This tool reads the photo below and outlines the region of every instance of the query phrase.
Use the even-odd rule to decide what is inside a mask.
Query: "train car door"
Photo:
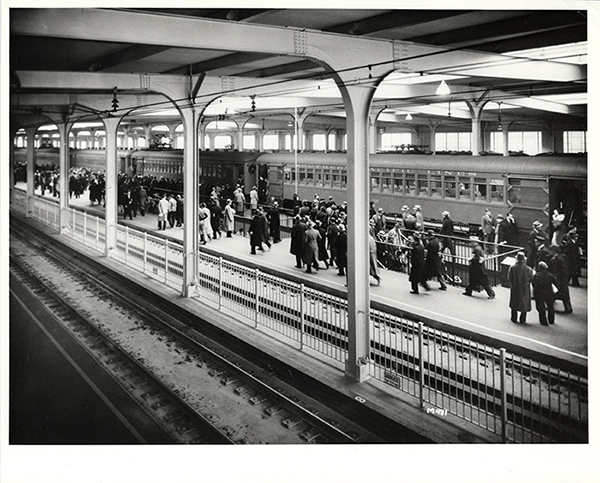
[[[585,180],[567,179],[551,178],[549,181],[549,213],[552,214],[555,209],[561,213],[565,214],[565,220],[568,225],[575,226],[579,229],[587,228],[587,188]]]
[[[272,165],[268,167],[267,178],[267,186],[269,201],[272,199],[276,200],[280,202],[283,198],[284,193],[283,180],[284,179],[283,166],[281,165],[277,166]],[[266,167],[268,165],[263,165]]]

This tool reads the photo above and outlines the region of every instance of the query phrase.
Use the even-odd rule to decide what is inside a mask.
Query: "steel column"
[[[106,177],[105,200],[105,255],[109,256],[111,250],[117,247],[117,194],[118,190],[117,177],[117,134],[120,118],[111,118],[103,118],[106,135],[107,144],[106,151]]]
[[[27,165],[27,200],[26,204],[27,208],[27,217],[32,217],[34,207],[35,185],[35,134],[37,130],[37,126],[35,127],[30,127],[26,129],[27,141],[26,155]]]

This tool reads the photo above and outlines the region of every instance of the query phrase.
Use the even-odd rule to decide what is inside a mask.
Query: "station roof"
[[[76,103],[80,96],[102,94],[109,110],[114,86],[124,76],[138,76],[141,89],[147,76],[178,76],[194,84],[200,78],[220,81],[220,102],[212,104],[204,114],[229,118],[254,116],[271,128],[287,128],[293,108],[316,114],[310,117],[313,129],[325,126],[345,127],[344,104],[330,72],[318,62],[298,55],[282,55],[280,50],[263,48],[254,39],[292,28],[299,43],[305,31],[323,33],[340,49],[355,49],[362,38],[390,43],[398,69],[378,87],[373,103],[379,122],[402,126],[429,125],[436,122],[461,124],[470,131],[470,114],[464,100],[487,99],[483,120],[496,123],[500,115],[503,121],[531,125],[557,122],[585,128],[587,120],[587,2],[572,2],[569,10],[340,9],[224,8],[47,9],[11,8],[10,14],[11,113],[37,114],[63,108],[78,112],[83,121],[87,114]],[[146,112],[148,122],[168,121],[174,112],[156,109]],[[238,95],[235,85],[268,86],[251,100],[249,89]],[[368,67],[369,52],[357,52],[357,69]],[[450,87],[450,93],[440,97],[435,92],[442,79]],[[412,55],[415,45],[429,54]],[[141,94],[130,88],[129,94]]]

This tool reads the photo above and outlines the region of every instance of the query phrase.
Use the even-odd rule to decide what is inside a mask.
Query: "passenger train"
[[[403,205],[421,205],[425,219],[439,220],[443,210],[450,211],[453,220],[478,227],[485,209],[489,207],[494,215],[512,213],[519,226],[522,240],[530,230],[533,220],[540,220],[548,227],[551,213],[556,209],[565,214],[567,222],[584,231],[587,225],[587,155],[487,156],[412,154],[370,154],[370,175],[371,199],[388,214],[400,213]],[[346,200],[347,162],[345,153],[273,153],[222,151],[199,151],[199,174],[202,185],[208,190],[213,186],[243,184],[246,194],[256,184],[265,202],[276,199],[289,208],[296,192],[299,199],[313,200],[315,193],[326,200],[330,195],[339,203]],[[118,150],[118,166],[121,171],[133,174],[178,179],[183,177],[182,150]],[[105,151],[97,150],[74,150],[70,151],[71,167],[87,167],[94,171],[105,169]],[[36,164],[58,164],[58,149],[36,152]],[[24,161],[25,150],[16,149],[15,161]]]

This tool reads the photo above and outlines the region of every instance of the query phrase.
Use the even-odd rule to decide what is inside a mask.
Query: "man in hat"
[[[419,290],[418,285],[421,284],[425,290],[429,290],[429,287],[427,283],[425,268],[425,263],[424,248],[421,242],[420,236],[418,232],[415,232],[412,243],[411,258],[411,262],[409,280],[411,283],[411,289],[410,293],[415,294],[419,294]]]
[[[280,213],[279,211],[278,202],[274,201],[271,208],[267,213],[266,217],[269,224],[269,231],[274,243],[278,243],[281,241],[280,234]]]
[[[336,257],[338,269],[338,275],[342,276],[346,274],[345,272],[347,265],[347,238],[346,227],[342,222],[338,226],[338,232],[335,241],[335,245]]]
[[[580,276],[581,266],[581,250],[579,246],[579,238],[576,228],[572,228],[564,237],[564,251],[567,262],[568,272],[568,278],[571,282],[573,286],[578,287],[580,286],[578,278]]]
[[[553,286],[557,287],[558,283],[553,274],[549,272],[546,262],[540,261],[537,266],[537,270],[532,280],[533,289],[533,293],[535,300],[540,324],[545,326],[554,324],[555,317],[554,304],[555,296]]]
[[[294,224],[292,228],[291,236],[290,253],[295,255],[296,261],[296,268],[303,268],[304,242],[304,234],[307,229],[307,226],[303,219],[300,215],[296,215],[294,219]]]
[[[526,322],[527,312],[531,311],[531,294],[530,285],[533,278],[533,269],[525,264],[525,253],[521,251],[517,255],[515,264],[509,268],[508,277],[510,284],[510,295],[509,306],[511,309],[511,322],[525,324]],[[517,316],[520,311],[520,317]]]
[[[256,186],[253,186],[251,190],[249,195],[250,197],[250,206],[251,210],[256,210],[258,207],[259,198],[257,188]]]
[[[528,238],[527,264],[532,268],[537,264],[538,258],[537,256],[539,249],[545,245],[547,240],[545,235],[542,230],[543,224],[537,220],[533,222],[531,231]]]
[[[495,238],[495,242],[497,246],[499,254],[507,253],[511,249],[506,246],[508,244],[508,240],[510,236],[510,227],[508,222],[502,214],[498,214],[496,218],[497,225],[496,230]]]
[[[442,213],[442,225],[440,234],[442,235],[442,248],[441,250],[442,254],[445,249],[448,249],[450,253],[453,257],[455,254],[454,241],[452,237],[454,236],[454,224],[449,212],[445,210]],[[453,264],[454,262],[454,257],[452,259]]]
[[[380,232],[381,231],[385,231],[387,224],[387,220],[384,214],[384,212],[383,208],[379,208],[376,213],[371,219],[374,223],[374,234],[376,234]]]
[[[495,298],[495,294],[489,282],[486,269],[484,264],[485,260],[484,252],[480,245],[478,238],[474,236],[470,237],[472,249],[472,257],[469,264],[469,283],[462,295],[471,296],[474,289],[479,291],[479,287],[482,287],[488,295],[488,299],[492,299]]]
[[[486,208],[484,214],[481,219],[481,223],[482,241],[486,243],[484,243],[485,253],[492,254],[494,253],[494,245],[493,245],[495,230],[495,221],[491,214],[491,210]]]
[[[432,230],[428,230],[427,235],[427,243],[426,247],[427,253],[425,261],[426,271],[426,278],[429,280],[433,278],[437,279],[440,285],[440,290],[447,290],[447,287],[444,281],[444,266],[440,257],[440,244],[438,239]]]

